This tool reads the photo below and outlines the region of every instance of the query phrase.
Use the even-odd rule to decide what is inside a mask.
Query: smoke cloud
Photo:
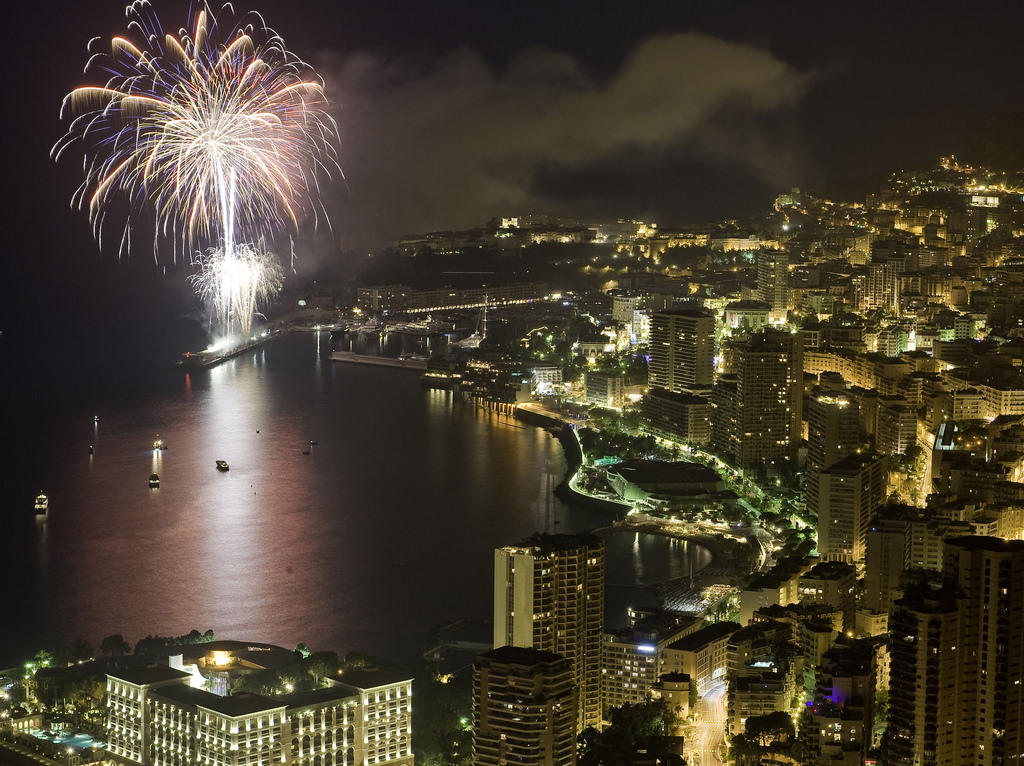
[[[362,54],[324,57],[320,64],[342,133],[341,163],[346,175],[338,231],[377,241],[405,234],[477,226],[496,216],[538,213],[580,217],[615,210],[622,216],[636,215],[636,202],[615,193],[650,178],[662,212],[693,191],[682,177],[665,179],[665,168],[682,160],[721,165],[775,186],[793,177],[801,159],[788,118],[808,88],[812,75],[797,71],[763,49],[689,33],[651,38],[639,45],[610,77],[594,78],[577,59],[559,52],[537,49],[520,52],[498,72],[475,51],[461,48],[426,69]],[[603,176],[608,188],[596,191],[587,178]]]

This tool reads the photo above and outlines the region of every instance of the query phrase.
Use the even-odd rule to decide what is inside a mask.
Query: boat
[[[348,326],[348,331],[352,333],[371,334],[382,332],[385,328],[384,323],[376,317],[372,317],[360,323],[355,323]]]
[[[36,515],[46,515],[48,512],[48,498],[44,493],[41,492],[35,497],[34,508]]]
[[[486,336],[487,324],[487,304],[485,299],[475,330],[468,336],[460,340],[451,342],[450,347],[456,349],[477,349]]]
[[[461,340],[451,342],[450,347],[457,349],[477,349],[484,337],[478,332],[475,332]]]
[[[149,476],[149,488],[159,488],[160,480],[158,474],[154,473]]]
[[[167,449],[162,439],[157,434],[157,438],[153,441],[153,450],[162,450]]]
[[[216,465],[217,469],[221,471],[229,471],[229,466],[227,462],[223,460],[217,460]]]

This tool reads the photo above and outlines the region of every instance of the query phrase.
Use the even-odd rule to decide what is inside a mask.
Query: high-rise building
[[[878,404],[878,414],[876,434],[876,446],[878,451],[888,454],[901,454],[917,443],[917,411],[900,397],[880,397]]]
[[[538,766],[570,766],[576,763],[576,743],[577,699],[574,688],[572,661],[560,655],[530,648],[504,646],[479,655],[474,665],[473,680],[474,704],[473,763],[477,766],[504,766],[511,763],[534,764]]]
[[[1024,541],[1010,541],[988,537],[962,537],[947,542],[943,574],[947,582],[954,583],[962,596],[959,671],[961,675],[957,696],[960,707],[958,738],[960,762],[971,761],[978,764],[1020,763],[1024,752]]]
[[[903,597],[894,603],[889,622],[890,678],[890,713],[885,745],[889,763],[898,766],[924,764],[978,764],[982,766],[1019,763],[1024,752],[1024,541],[985,537],[963,537],[947,541],[941,590],[926,583],[908,587]]]
[[[900,594],[900,577],[905,570],[926,570],[941,571],[943,566],[944,540],[974,534],[971,522],[950,519],[936,511],[899,505],[882,507],[870,522],[866,540],[864,608],[871,611],[888,613],[891,604]]]
[[[861,445],[861,429],[859,419],[859,408],[855,399],[843,393],[827,392],[822,391],[808,399],[807,413],[808,431],[808,445],[807,466],[822,469],[830,467],[848,455],[854,453]]]
[[[823,560],[858,563],[864,560],[869,524],[876,510],[886,502],[888,459],[876,453],[854,453],[819,473],[814,503],[811,507],[818,515],[818,549]]]
[[[808,444],[805,471],[806,502],[810,508],[818,508],[818,492],[821,472],[853,453],[861,446],[859,412],[858,403],[851,397],[843,393],[821,392],[809,398],[807,402]]]
[[[775,250],[760,250],[757,254],[757,287],[759,300],[770,305],[770,318],[772,322],[783,322],[787,319],[789,290],[789,257],[787,252]]]
[[[651,389],[642,399],[642,418],[646,429],[657,436],[698,446],[706,446],[710,440],[713,406],[709,399],[691,394],[674,393],[663,389]]]
[[[494,648],[508,646],[533,648],[562,655],[572,662],[573,684],[579,696],[577,723],[578,732],[589,726],[600,727],[601,648],[604,619],[605,554],[603,541],[595,535],[545,535],[539,534],[514,545],[495,550],[494,589]]]
[[[652,313],[650,325],[650,346],[649,385],[653,388],[663,388],[673,392],[702,393],[710,390],[713,380],[716,322],[712,313],[703,308],[662,311]]]
[[[787,332],[767,329],[761,333],[751,336],[735,349],[735,387],[731,379],[720,382],[712,398],[718,408],[712,430],[712,444],[732,457],[741,470],[750,470],[776,472],[786,464],[794,465],[801,439],[803,387],[802,352],[798,336]]]

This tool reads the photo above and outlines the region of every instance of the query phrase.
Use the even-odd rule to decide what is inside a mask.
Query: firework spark
[[[131,249],[132,219],[151,206],[156,222],[154,254],[162,237],[173,240],[175,254],[220,246],[229,254],[236,240],[253,241],[296,230],[301,219],[323,212],[319,202],[319,183],[338,169],[336,150],[337,126],[327,111],[322,82],[313,70],[286,49],[282,40],[255,12],[237,18],[229,4],[216,15],[203,3],[179,35],[164,34],[148,0],[136,0],[126,9],[130,37],[113,37],[109,53],[93,52],[93,40],[85,74],[100,71],[107,77],[105,84],[77,88],[66,97],[60,114],[69,123],[67,132],[52,150],[58,160],[73,147],[85,156],[85,177],[72,203],[88,210],[100,246],[108,212],[123,203],[128,209],[119,249],[122,256]]]
[[[230,250],[223,247],[212,249],[205,255],[196,257],[194,261],[199,270],[189,278],[199,296],[209,303],[213,314],[229,337],[233,323],[244,339],[249,337],[253,319],[258,309],[269,301],[277,294],[283,280],[283,271],[277,259],[263,247],[249,244],[236,244]]]

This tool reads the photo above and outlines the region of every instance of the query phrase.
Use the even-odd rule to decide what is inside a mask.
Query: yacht
[[[477,325],[473,333],[461,340],[451,342],[450,347],[457,349],[477,349],[486,336],[487,324],[487,305],[486,300],[478,318]]]

